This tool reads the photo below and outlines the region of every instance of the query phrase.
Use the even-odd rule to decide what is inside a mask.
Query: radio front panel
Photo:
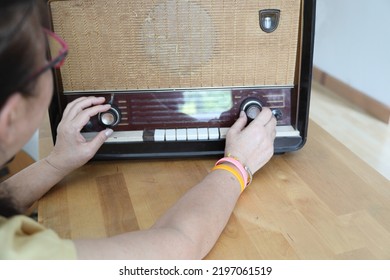
[[[86,138],[93,137],[97,132],[109,127],[115,131],[97,154],[95,158],[121,158],[183,156],[222,154],[227,130],[235,122],[241,110],[245,111],[249,119],[254,118],[263,107],[270,107],[277,119],[277,138],[275,142],[275,152],[283,152],[296,150],[303,146],[306,136],[310,87],[314,25],[314,1],[293,0],[223,1],[196,0],[192,1],[167,0],[163,1],[139,0],[135,1],[71,0],[50,0],[48,6],[50,11],[53,30],[69,44],[69,55],[61,70],[56,70],[56,94],[50,109],[53,137],[62,113],[68,103],[81,96],[104,96],[113,109],[92,118],[82,131]]]

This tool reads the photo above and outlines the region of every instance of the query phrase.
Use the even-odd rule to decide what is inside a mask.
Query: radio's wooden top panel
[[[180,88],[227,87],[254,86],[293,86],[297,81],[301,16],[302,0],[212,1],[208,0],[186,1],[167,0],[163,1],[139,0],[132,1],[122,0],[117,1],[89,0],[58,1],[54,0],[50,4],[54,31],[60,35],[69,45],[69,56],[61,71],[64,91],[119,90]],[[262,20],[264,25],[278,24],[274,32],[265,32],[261,27]],[[277,14],[267,15],[262,19],[260,11],[275,10]]]

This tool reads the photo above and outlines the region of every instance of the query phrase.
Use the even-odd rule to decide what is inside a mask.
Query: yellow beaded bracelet
[[[220,164],[213,167],[212,171],[217,170],[225,170],[229,172],[235,176],[239,182],[240,183],[241,191],[242,192],[245,188],[244,180],[239,172],[234,168],[230,166],[224,164]]]

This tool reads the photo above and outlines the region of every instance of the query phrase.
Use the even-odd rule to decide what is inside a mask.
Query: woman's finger
[[[75,100],[69,103],[66,108],[63,115],[63,119],[68,120],[72,120],[82,111],[86,108],[96,105],[99,105],[105,102],[105,98],[103,97],[96,97],[92,96],[94,97],[82,97]]]

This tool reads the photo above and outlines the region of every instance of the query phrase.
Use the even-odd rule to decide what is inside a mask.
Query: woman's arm
[[[210,173],[198,184],[192,188],[181,198],[148,230],[131,232],[104,239],[94,240],[74,240],[78,253],[78,257],[84,259],[199,259],[205,257],[214,245],[227,223],[229,218],[240,195],[240,185],[236,177],[224,170],[215,170]],[[228,132],[225,152],[236,156],[254,172],[261,168],[273,156],[273,143],[275,136],[275,129],[276,121],[269,109],[265,108],[262,112],[248,127],[244,128],[246,123],[246,117],[243,113],[237,121]]]
[[[148,230],[130,232],[108,238],[96,240],[75,240],[79,259],[201,259],[208,253],[215,243],[226,224],[240,194],[240,187],[238,181],[222,170],[216,170],[205,177],[203,181],[192,188]]]
[[[92,141],[87,142],[80,133],[81,129],[89,120],[93,116],[101,112],[107,111],[111,105],[100,105],[104,102],[104,98],[89,97],[87,98],[80,98],[68,104],[63,114],[63,118],[58,127],[56,144],[49,156],[33,164],[0,184],[3,190],[13,201],[20,212],[27,210],[34,202],[40,198],[57,183],[65,177],[68,173],[81,166],[91,159],[98,149],[105,141],[112,131],[108,130],[100,132]]]

